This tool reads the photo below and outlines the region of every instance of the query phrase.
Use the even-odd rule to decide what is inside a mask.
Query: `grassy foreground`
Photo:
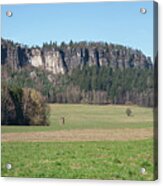
[[[97,105],[67,104],[51,104],[50,106],[51,110],[50,117],[50,126],[42,126],[37,127],[31,126],[2,126],[2,133],[15,132],[22,132],[45,131],[62,130],[77,129],[89,129],[96,128],[94,129],[103,128],[142,128],[153,127],[153,112],[151,108],[147,108],[135,106],[105,105],[100,105],[102,106]],[[125,112],[127,107],[131,108],[132,112],[133,112],[132,116],[128,117]],[[65,125],[61,125],[61,117],[65,117]]]
[[[64,178],[106,179],[143,180],[153,180],[153,140],[141,140],[143,141],[121,142],[111,142],[106,141],[96,142],[58,142],[26,143],[28,142],[22,143],[2,143],[2,176],[30,177]],[[12,162],[12,169],[7,171],[6,167],[6,163]],[[146,173],[143,175],[139,172],[142,167],[146,168]]]
[[[95,141],[87,142],[89,141],[81,142],[2,142],[2,176],[15,177],[30,177],[63,178],[98,179],[113,179],[136,180],[154,180],[153,145],[153,139],[146,139],[148,140],[126,141]],[[21,132],[50,131],[80,129],[101,129],[120,128],[118,129],[127,128],[153,128],[153,113],[151,108],[146,108],[135,106],[121,106],[105,105],[105,106],[89,105],[51,104],[50,126],[45,127],[37,126],[39,127],[27,126],[2,126],[2,133]],[[132,110],[132,116],[128,117],[125,112],[128,107]],[[12,163],[12,169],[8,170],[6,168],[7,163]],[[145,168],[147,173],[143,174],[140,173],[140,168]],[[61,125],[61,117],[65,117],[65,124]]]

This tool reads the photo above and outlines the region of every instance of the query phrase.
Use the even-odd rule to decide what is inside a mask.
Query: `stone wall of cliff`
[[[55,74],[63,74],[67,72],[71,72],[75,68],[79,67],[82,69],[83,65],[93,66],[95,65],[99,67],[102,66],[109,66],[113,68],[113,69],[118,68],[122,69],[131,68],[152,68],[152,63],[150,58],[145,56],[141,51],[132,49],[133,48],[128,48],[124,46],[104,43],[100,42],[90,42],[92,43],[83,42],[67,44],[61,44],[60,46],[54,45],[43,45],[43,47],[32,47],[30,48],[24,45],[18,44],[11,41],[2,39],[1,42],[1,64],[7,64],[15,70],[27,65],[31,65],[36,67],[40,67],[47,70],[52,72]]]

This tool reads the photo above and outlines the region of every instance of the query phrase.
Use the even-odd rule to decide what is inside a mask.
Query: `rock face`
[[[99,42],[90,42],[92,43],[83,42],[67,44],[61,44],[60,46],[49,44],[43,45],[42,49],[39,47],[35,47],[30,48],[24,45],[21,45],[17,43],[13,43],[12,41],[1,39],[1,65],[7,64],[13,69],[15,70],[27,65],[31,65],[37,67],[45,69],[54,73],[55,74],[63,74],[67,72],[71,72],[75,68],[79,67],[82,69],[84,65],[93,66],[98,66],[96,67],[105,66],[109,66],[113,68],[113,69],[117,68],[121,69],[132,68],[152,68],[152,63],[150,58],[145,56],[141,51],[132,49],[120,45],[116,45]]]
[[[8,64],[11,68],[15,70],[20,68],[28,64],[29,62],[30,57],[29,55],[30,51],[31,50],[24,46],[22,46],[19,44],[14,44],[13,42],[4,40],[2,38],[1,43],[1,62],[2,66],[4,64]]]

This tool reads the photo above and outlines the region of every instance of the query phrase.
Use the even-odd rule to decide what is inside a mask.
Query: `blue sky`
[[[24,5],[2,5],[2,37],[6,39],[10,39],[14,41],[29,45],[42,45],[43,42],[56,41],[59,43],[63,41],[68,42],[71,40],[76,41],[102,41],[110,43],[122,44],[134,48],[142,50],[147,56],[153,57],[153,1],[147,1],[145,2],[117,2],[83,3],[56,4]],[[147,13],[142,15],[139,11],[141,7],[147,8]],[[6,17],[6,10],[10,10],[14,13],[12,17]]]

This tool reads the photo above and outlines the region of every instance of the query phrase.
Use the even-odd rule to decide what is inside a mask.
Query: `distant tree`
[[[126,110],[126,114],[127,116],[131,116],[132,112],[130,108],[127,108]]]
[[[69,45],[71,47],[72,47],[74,43],[72,42],[74,41],[70,40]]]
[[[16,115],[15,106],[13,101],[10,95],[8,87],[6,82],[2,82],[1,89],[1,121],[2,125],[15,124],[16,120]]]
[[[8,87],[10,96],[13,102],[15,107],[16,116],[15,120],[16,118],[16,124],[21,125],[23,124],[24,117],[23,116],[23,104],[22,102],[23,92],[22,88],[17,85],[13,84]]]
[[[61,42],[60,47],[63,48],[67,45],[66,44],[65,42]]]

